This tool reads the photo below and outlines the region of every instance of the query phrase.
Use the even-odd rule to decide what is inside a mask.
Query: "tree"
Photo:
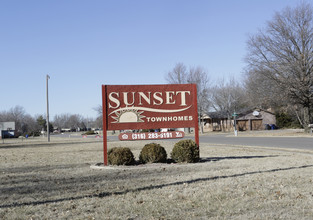
[[[193,83],[197,85],[197,95],[198,107],[199,119],[200,119],[210,106],[209,97],[210,80],[208,75],[207,73],[203,68],[199,66],[195,67],[190,67],[188,72],[186,66],[182,63],[177,63],[173,69],[173,70],[168,72],[168,73],[165,77],[168,83],[172,84],[176,84]],[[202,134],[203,132],[203,127],[201,123],[200,127]]]
[[[34,117],[33,117],[28,114],[26,115],[25,116],[23,122],[22,130],[22,134],[24,135],[29,134],[27,135],[38,136],[40,135],[40,126]]]
[[[1,113],[1,121],[10,121],[15,122],[15,130],[17,135],[24,133],[22,128],[24,124],[23,122],[26,115],[25,109],[21,106],[14,106],[16,107],[12,107],[9,111],[5,111]]]
[[[77,114],[73,114],[72,116],[71,114],[67,121],[67,127],[71,128],[73,130],[77,131],[81,124],[81,116]]]
[[[69,114],[62,114],[60,115],[55,115],[53,119],[53,124],[57,127],[59,132],[61,132],[61,129],[64,128],[69,128],[66,124],[68,120],[69,116],[70,118]]]
[[[207,73],[203,68],[198,66],[199,67],[194,67],[190,68],[189,73],[187,80],[188,83],[193,83],[197,85],[197,103],[198,107],[199,121],[201,122],[201,119],[209,108],[210,107],[209,90],[209,85],[210,81]],[[201,133],[203,133],[203,124],[201,123],[200,124]]]
[[[281,13],[277,12],[271,21],[268,22],[266,28],[253,36],[250,37],[247,43],[248,47],[248,51],[246,59],[249,70],[261,75],[273,82],[293,105],[300,106],[303,110],[302,124],[306,130],[308,125],[312,120],[313,86],[313,10],[311,4],[303,3],[293,9],[286,7]]]
[[[246,106],[247,106],[246,99],[245,95],[246,95],[244,88],[233,78],[230,78],[229,81],[225,81],[225,79],[221,79],[212,89],[212,106],[216,111],[221,113],[227,116],[229,120],[231,118],[233,113],[236,112],[245,110]]]
[[[187,70],[186,66],[182,63],[177,63],[173,69],[174,70],[169,71],[165,77],[166,81],[171,84],[182,84],[187,83],[188,73],[187,75]]]
[[[21,106],[14,106],[16,107],[12,107],[9,111],[6,111],[0,112],[0,121],[8,122],[10,121],[15,122],[15,134],[16,136],[29,134],[30,135],[37,135],[40,129],[36,121],[33,117],[26,113],[25,109]]]
[[[247,105],[251,108],[272,109],[279,110],[288,104],[287,100],[285,100],[285,95],[277,85],[274,81],[269,79],[263,75],[250,69],[245,75],[244,81],[245,97],[247,101]]]
[[[46,122],[46,118],[45,120],[42,115],[41,115],[37,117],[37,123],[40,127],[41,130],[47,130]]]
[[[61,114],[59,115],[55,115],[53,119],[53,123],[58,129],[60,131],[65,128],[75,131],[83,130],[87,130],[87,125],[90,128],[91,125],[93,125],[93,119],[91,118],[85,118],[82,116],[78,114]]]
[[[93,108],[97,113],[98,115],[95,121],[95,126],[99,128],[102,128],[103,126],[103,118],[102,109],[102,105],[98,105],[97,107]]]

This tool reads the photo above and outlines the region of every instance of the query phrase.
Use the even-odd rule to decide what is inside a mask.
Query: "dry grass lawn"
[[[253,147],[201,145],[200,149],[202,162],[194,164],[153,164],[128,167],[111,167],[104,169],[91,169],[90,166],[103,161],[102,143],[100,139],[60,139],[52,137],[51,142],[47,143],[42,139],[30,139],[13,143],[0,143],[0,219],[313,219],[313,151],[296,151]],[[140,151],[146,141],[137,142],[109,142],[109,147],[122,146],[130,147],[137,160]],[[169,156],[174,143],[169,141],[157,141],[166,149]]]

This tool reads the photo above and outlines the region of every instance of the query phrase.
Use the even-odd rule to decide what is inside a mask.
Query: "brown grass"
[[[194,164],[152,164],[127,167],[112,167],[104,169],[91,169],[90,166],[103,161],[102,142],[96,139],[62,139],[52,138],[50,144],[41,139],[30,139],[13,143],[0,144],[0,219],[313,219],[313,151],[286,151],[275,149],[233,146],[223,146],[201,145],[200,154],[202,162]],[[121,146],[130,147],[137,160],[142,147],[149,142],[143,141],[137,142],[109,142],[109,147]],[[166,149],[169,156],[174,142],[158,141]]]

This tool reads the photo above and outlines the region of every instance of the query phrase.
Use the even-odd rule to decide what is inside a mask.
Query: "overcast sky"
[[[187,66],[202,66],[208,73],[213,82],[219,78],[235,77],[240,80],[245,66],[246,42],[248,38],[266,25],[266,21],[271,20],[274,14],[289,6],[293,7],[299,4],[300,0],[160,0],[55,0],[51,1],[33,0],[0,0],[0,111],[6,111],[17,105],[24,107],[27,113],[33,115],[46,113],[46,74],[50,75],[49,86],[50,116],[52,120],[54,115],[64,113],[79,114],[85,117],[94,117],[98,114],[92,109],[101,104],[101,85],[138,84],[166,84],[164,75],[180,61]]]

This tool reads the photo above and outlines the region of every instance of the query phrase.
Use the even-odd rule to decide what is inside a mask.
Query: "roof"
[[[261,119],[261,117],[253,114],[255,111],[268,113],[274,115],[275,115],[274,113],[269,111],[258,108],[254,108],[253,110],[247,110],[240,113],[236,113],[238,114],[238,118],[236,118],[240,120],[253,119]],[[212,119],[226,119],[228,118],[228,114],[225,112],[220,111],[218,112],[209,112],[205,114],[204,114],[202,118],[205,119],[211,118]]]
[[[275,115],[275,114],[269,111],[264,110],[260,109],[254,109],[252,112],[250,109],[250,111],[240,114],[241,116],[236,119],[239,120],[244,120],[253,119],[251,120],[256,119],[263,119],[263,117],[264,113],[269,114]]]
[[[227,114],[223,112],[209,112],[206,114],[209,118],[216,119],[216,118],[223,119],[228,118]]]

